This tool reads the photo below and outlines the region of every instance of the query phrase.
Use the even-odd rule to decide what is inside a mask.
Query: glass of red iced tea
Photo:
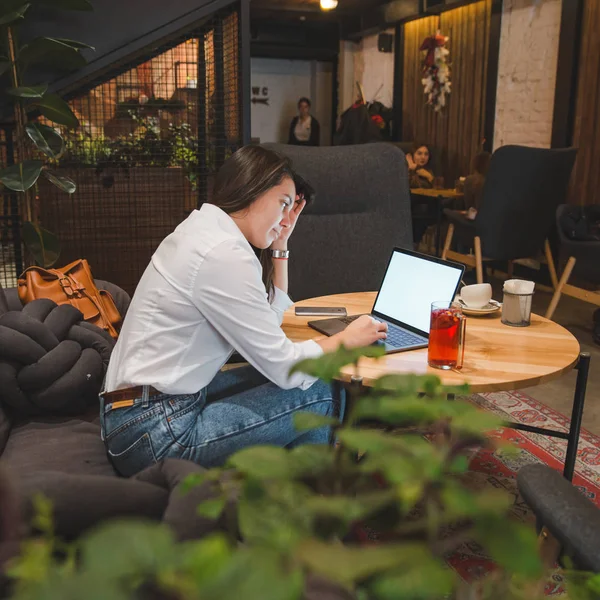
[[[451,301],[440,301],[432,303],[431,310],[430,330],[428,352],[428,363],[431,367],[448,370],[462,368],[464,355],[464,344],[466,324],[466,318],[463,314],[460,305]]]

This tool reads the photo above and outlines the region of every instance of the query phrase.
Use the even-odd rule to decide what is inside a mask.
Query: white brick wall
[[[561,13],[561,0],[504,0],[502,19],[494,142],[494,147],[509,144],[543,147],[550,147]]]
[[[394,71],[394,53],[385,53],[379,52],[377,47],[378,35],[364,37],[360,44],[360,48],[354,53],[354,79],[362,84],[366,101],[378,100],[388,107],[392,107],[393,101]],[[394,34],[395,29],[389,29],[386,33]]]

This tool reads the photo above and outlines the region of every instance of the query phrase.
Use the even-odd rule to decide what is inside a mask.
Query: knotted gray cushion
[[[0,401],[24,414],[79,414],[91,404],[99,402],[97,398],[115,341],[103,330],[84,321],[82,313],[71,305],[58,305],[50,299],[38,299],[26,305],[22,311],[10,311],[0,315]]]

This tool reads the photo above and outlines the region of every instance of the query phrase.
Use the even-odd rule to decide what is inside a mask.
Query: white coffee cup
[[[492,297],[492,286],[488,283],[481,284],[477,284],[465,286],[460,290],[460,296],[465,305],[471,308],[482,308],[488,304]]]

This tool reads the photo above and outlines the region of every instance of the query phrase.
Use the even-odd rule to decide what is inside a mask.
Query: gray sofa
[[[407,167],[403,152],[391,144],[374,143],[354,146],[322,147],[306,147],[269,144],[264,146],[290,157],[294,167],[316,190],[316,201],[304,211],[290,240],[290,296],[295,300],[336,293],[376,290],[381,282],[393,246],[412,248],[411,210]]]
[[[104,446],[100,438],[98,403],[91,405],[88,410],[76,416],[26,415],[0,404],[0,511],[5,520],[9,515],[15,523],[14,536],[0,526],[0,564],[17,550],[18,537],[26,532],[32,516],[32,496],[40,491],[53,502],[56,531],[63,537],[74,538],[104,519],[119,517],[144,517],[169,523],[180,538],[203,535],[221,524],[198,518],[195,509],[200,500],[208,497],[207,489],[194,491],[194,498],[173,493],[183,478],[190,473],[201,471],[201,467],[186,461],[171,460],[160,463],[129,480],[118,477],[108,460]],[[0,314],[22,309],[15,289],[3,290],[0,286]],[[96,281],[98,287],[110,291],[120,312],[125,315],[130,299],[123,290],[107,282]],[[19,516],[24,527],[19,530],[16,520]],[[15,514],[10,515],[13,505]]]
[[[43,416],[28,416],[12,414],[0,405],[0,598],[10,597],[12,584],[3,572],[8,561],[19,553],[22,538],[37,534],[32,525],[34,513],[34,496],[40,493],[52,502],[55,534],[62,539],[73,540],[106,520],[121,518],[149,519],[167,524],[178,541],[201,538],[215,531],[227,531],[225,516],[213,519],[198,515],[197,506],[216,495],[211,481],[182,493],[182,483],[190,475],[204,470],[190,461],[169,459],[160,462],[127,479],[118,476],[110,464],[100,434],[98,404],[77,417]],[[335,584],[311,574],[305,582],[303,600],[353,600],[353,595]],[[109,283],[96,280],[97,288],[110,291],[121,314],[126,315],[130,297],[122,290]],[[3,290],[0,285],[0,315],[8,311],[20,311],[22,307],[15,289]],[[137,598],[167,598],[151,588],[146,592],[135,593]]]

